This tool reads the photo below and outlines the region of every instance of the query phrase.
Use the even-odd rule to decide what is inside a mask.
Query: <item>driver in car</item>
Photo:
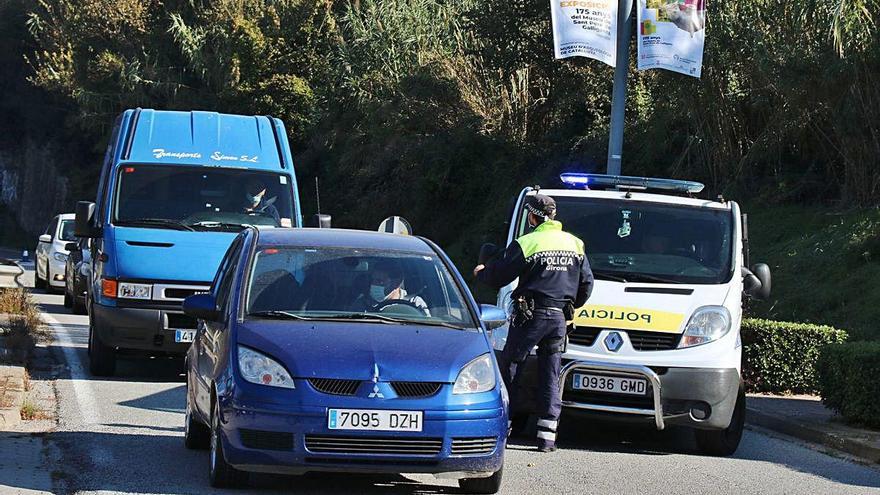
[[[280,225],[280,215],[278,209],[273,205],[277,197],[267,198],[267,188],[264,182],[257,178],[249,178],[245,184],[245,203],[242,207],[244,213],[249,214],[261,215],[274,219],[276,225]]]
[[[403,287],[403,275],[401,269],[394,264],[386,262],[380,262],[373,268],[370,278],[370,285],[367,293],[362,293],[354,300],[353,307],[355,311],[376,310],[396,303],[414,307],[424,312],[425,316],[431,316],[426,303],[419,295],[409,295]]]

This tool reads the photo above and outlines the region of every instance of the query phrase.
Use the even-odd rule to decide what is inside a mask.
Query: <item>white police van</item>
[[[569,189],[541,189],[540,193],[554,197],[562,227],[583,240],[596,281],[587,305],[577,309],[568,337],[560,380],[564,408],[580,410],[608,418],[651,421],[659,431],[672,424],[694,427],[699,451],[712,455],[730,455],[738,448],[744,423],[745,397],[741,375],[742,354],[740,332],[743,303],[747,297],[767,298],[770,288],[770,269],[762,263],[749,268],[747,219],[735,201],[696,199],[703,186],[697,182],[591,174],[564,174],[560,177]],[[513,209],[507,239],[507,244],[529,231],[522,203],[526,197],[536,193],[536,188],[524,188]],[[497,306],[511,308],[510,297],[517,281],[499,290]],[[492,334],[495,351],[503,349],[507,334],[506,325]],[[528,416],[528,405],[510,412],[517,428]],[[526,385],[534,382],[533,358],[526,365]]]

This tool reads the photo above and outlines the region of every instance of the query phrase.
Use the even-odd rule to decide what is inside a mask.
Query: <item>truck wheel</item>
[[[185,430],[185,445],[186,449],[201,450],[208,448],[210,444],[211,434],[209,427],[199,420],[195,412],[194,413],[189,391],[188,389],[186,395]]]
[[[223,452],[219,419],[219,415],[216,405],[211,420],[212,425],[210,433],[210,468],[209,475],[210,485],[215,488],[231,488],[242,487],[246,485],[248,478],[247,473],[236,469],[226,462]]]
[[[482,494],[496,494],[500,489],[503,472],[503,467],[489,477],[485,478],[467,478],[459,480],[459,487],[467,493]]]
[[[89,356],[90,372],[96,376],[111,376],[115,373],[116,361],[116,352],[114,348],[104,345],[101,341],[94,328],[94,325],[90,318],[89,333]]]
[[[714,456],[728,456],[735,453],[741,440],[744,426],[746,407],[746,398],[744,390],[741,388],[738,394],[736,403],[730,424],[726,429],[720,430],[695,430],[695,437],[698,449],[703,454]]]

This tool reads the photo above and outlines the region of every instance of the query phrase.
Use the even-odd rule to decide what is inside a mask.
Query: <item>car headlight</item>
[[[63,253],[57,252],[53,254],[53,258],[57,261],[62,262],[66,262],[68,257],[68,255]]]
[[[462,368],[455,382],[453,389],[453,394],[464,394],[485,392],[494,389],[496,382],[496,375],[492,360],[489,354],[484,354],[471,361]]]
[[[731,317],[729,312],[724,306],[706,306],[697,309],[690,319],[686,327],[683,335],[678,347],[681,348],[691,347],[708,343],[719,339],[728,333],[731,328]]]
[[[261,353],[246,347],[238,346],[238,359],[239,369],[244,379],[249,382],[262,385],[291,389],[295,389],[294,382],[290,375],[284,367],[276,361]]]
[[[119,298],[140,299],[148,300],[152,298],[152,285],[148,284],[133,283],[127,282],[118,282],[117,293]]]

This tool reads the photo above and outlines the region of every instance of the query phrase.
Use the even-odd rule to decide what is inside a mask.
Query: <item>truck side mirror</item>
[[[765,300],[769,298],[771,291],[771,276],[769,266],[762,263],[752,265],[751,269],[743,267],[743,289],[746,294],[756,299]]]
[[[315,214],[310,221],[308,226],[316,228],[331,228],[331,222],[332,218],[331,215],[325,214]]]
[[[77,237],[94,238],[99,236],[98,230],[95,226],[95,203],[86,201],[79,201],[76,206],[75,213],[74,235]]]

